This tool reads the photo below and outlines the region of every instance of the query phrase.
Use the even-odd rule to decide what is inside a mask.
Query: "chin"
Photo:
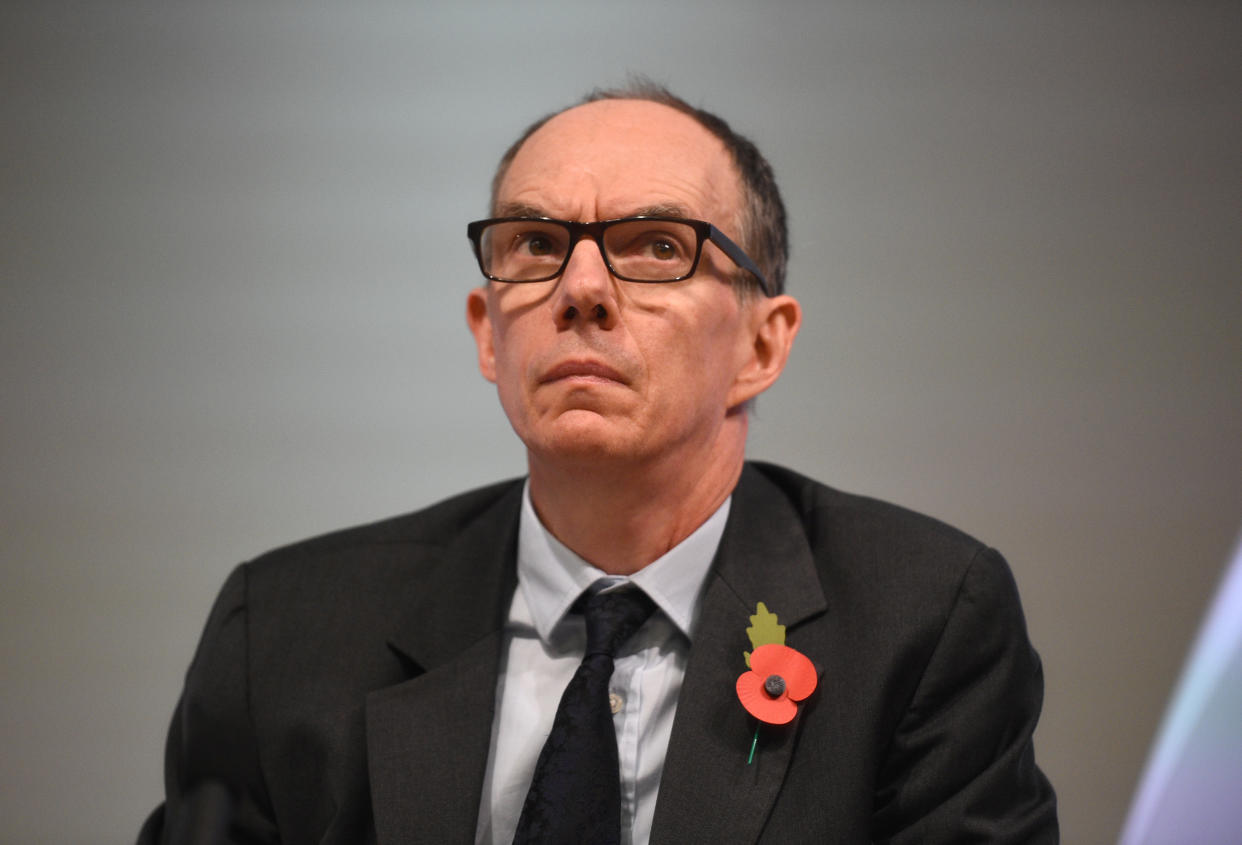
[[[535,426],[525,435],[518,433],[529,451],[549,460],[586,459],[597,461],[636,457],[641,451],[639,444],[628,436],[624,426],[617,421],[591,411],[573,410],[562,413],[549,423]]]

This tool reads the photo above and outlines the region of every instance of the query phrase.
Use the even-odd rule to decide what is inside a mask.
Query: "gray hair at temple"
[[[574,105],[545,116],[530,125],[506,151],[499,162],[491,187],[492,214],[495,213],[498,189],[517,152],[529,137],[552,118],[578,105],[605,100],[644,100],[668,106],[691,117],[720,140],[729,152],[738,171],[743,197],[738,225],[742,247],[764,273],[772,295],[783,293],[788,255],[788,238],[785,208],[770,165],[751,141],[733,131],[726,121],[711,112],[692,106],[662,86],[645,79],[637,79],[622,87],[609,89],[595,89]],[[758,286],[746,271],[739,269],[732,280],[736,293],[743,298],[754,293]]]

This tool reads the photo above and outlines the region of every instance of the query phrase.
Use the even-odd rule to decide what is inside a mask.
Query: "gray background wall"
[[[0,12],[0,227],[0,387],[0,577],[0,838],[13,843],[127,841],[159,797],[163,733],[212,596],[233,563],[291,539],[421,506],[455,491],[523,471],[523,454],[475,366],[462,316],[464,292],[476,282],[463,224],[485,212],[487,174],[519,127],[595,86],[639,69],[727,117],[765,149],[783,183],[793,223],[792,285],[808,315],[786,378],[760,403],[751,454],[793,465],[836,486],[892,499],[951,521],[1002,549],[1013,564],[1048,678],[1037,755],[1058,788],[1067,842],[1105,842],[1115,837],[1171,686],[1242,522],[1242,118],[1242,7],[1233,3],[687,3],[81,3],[7,1]]]

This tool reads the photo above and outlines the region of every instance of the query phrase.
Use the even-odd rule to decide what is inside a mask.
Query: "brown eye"
[[[656,258],[662,260],[672,260],[676,258],[678,250],[675,245],[666,240],[657,240],[652,242],[651,248],[652,255]]]
[[[535,235],[528,238],[526,246],[527,250],[531,255],[540,256],[549,255],[552,251],[552,246],[550,240],[543,236]]]

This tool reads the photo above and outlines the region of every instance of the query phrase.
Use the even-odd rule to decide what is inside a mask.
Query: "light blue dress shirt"
[[[511,843],[539,754],[552,725],[561,696],[585,652],[585,625],[582,616],[568,612],[579,595],[600,579],[607,579],[606,589],[628,581],[638,586],[656,603],[657,611],[618,653],[609,690],[620,755],[622,845],[647,845],[661,774],[706,577],[724,530],[731,500],[727,500],[697,530],[670,551],[630,577],[606,575],[563,545],[542,525],[531,503],[528,483],[520,517],[517,560],[518,582],[505,629],[501,669],[496,690],[496,712],[475,842],[502,845]]]

